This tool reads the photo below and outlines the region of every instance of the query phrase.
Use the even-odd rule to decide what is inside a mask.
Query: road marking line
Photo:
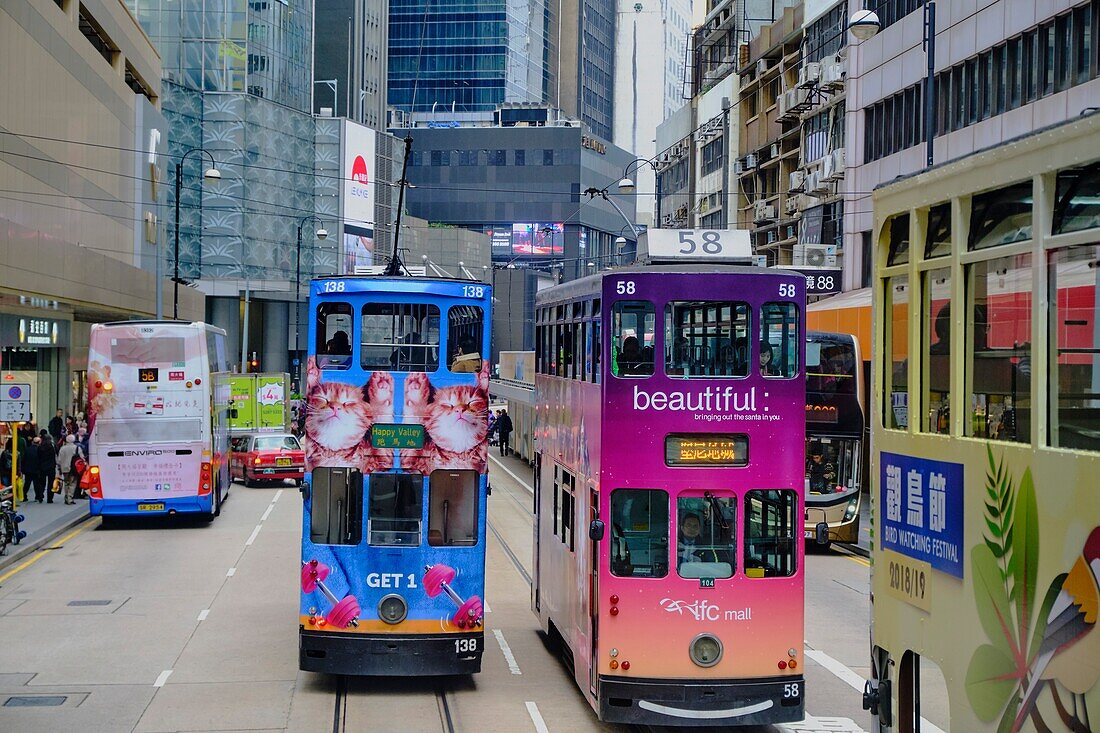
[[[233,577],[235,574],[237,569],[234,566],[227,571],[226,576],[227,577]]]
[[[485,613],[490,613],[491,609],[487,601],[483,603],[483,608]]]
[[[850,686],[862,693],[866,680],[842,663],[822,651],[808,648],[805,652],[805,656],[813,660]],[[945,733],[944,731],[922,717],[921,722],[921,733]]]
[[[271,503],[273,504],[278,501],[284,490],[283,489],[279,489],[274,496]]]
[[[246,542],[246,546],[251,546],[262,528],[262,524],[258,524],[254,529]]]
[[[0,583],[20,572],[49,554],[41,548],[33,555],[16,567],[0,576]],[[59,540],[55,541],[52,546],[62,545],[69,540],[92,526],[93,522],[88,522],[82,526],[66,535]]]
[[[266,510],[262,516],[260,521],[263,522],[269,517],[274,508],[274,503],[271,503]]]
[[[210,612],[210,609],[203,609],[198,615],[197,620],[200,622],[205,621],[208,616]]]
[[[173,670],[169,669],[162,672],[160,674],[155,681],[153,687],[158,688],[163,687],[170,675],[172,674]]]
[[[529,487],[527,482],[509,469],[501,462],[496,458],[495,458],[490,451],[489,457],[505,472],[521,485],[527,492],[533,496],[533,489]]]
[[[535,702],[531,701],[526,701],[525,705],[537,733],[549,733],[547,726],[539,711]]]
[[[505,639],[501,630],[495,628],[493,632],[509,667],[511,674],[518,675],[522,674],[515,657]]]

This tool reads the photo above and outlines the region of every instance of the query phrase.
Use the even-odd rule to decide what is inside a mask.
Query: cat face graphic
[[[370,411],[360,388],[337,382],[326,382],[317,386],[309,396],[307,420],[307,432],[320,446],[333,450],[350,448],[361,441],[371,422]]]
[[[487,402],[483,392],[473,387],[459,386],[437,390],[433,401],[429,406],[425,424],[433,441],[445,450],[456,452],[466,451],[472,448],[485,438],[487,431]]]

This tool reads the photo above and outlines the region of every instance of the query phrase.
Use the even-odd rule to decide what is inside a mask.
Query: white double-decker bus
[[[225,332],[208,324],[167,321],[131,321],[92,325],[88,372],[90,445],[88,487],[92,515],[108,515],[197,513],[216,517],[229,490],[227,413],[228,389]]]

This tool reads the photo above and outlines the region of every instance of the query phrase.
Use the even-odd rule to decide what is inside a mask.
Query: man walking
[[[57,456],[56,463],[59,473],[63,477],[64,487],[64,498],[65,504],[75,504],[74,498],[77,485],[80,478],[79,472],[75,469],[76,457],[84,458],[81,450],[76,442],[76,436],[71,434],[65,437],[65,442]]]
[[[510,454],[511,450],[508,444],[510,435],[513,430],[513,425],[509,415],[507,413],[506,409],[501,409],[496,424],[497,431],[499,435],[500,456],[506,456]]]
[[[36,436],[28,442],[25,456],[21,453],[24,476],[25,490],[28,496],[33,488],[35,502],[42,503],[45,492],[45,472],[41,464],[41,438]]]
[[[47,431],[43,429],[40,433],[41,444],[38,446],[40,469],[43,475],[42,481],[45,488],[47,503],[53,503],[54,493],[52,489],[53,481],[57,474],[56,469],[56,448]]]

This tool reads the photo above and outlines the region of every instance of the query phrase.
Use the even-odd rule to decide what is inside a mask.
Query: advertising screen
[[[345,121],[341,175],[343,186],[343,218],[346,222],[373,227],[375,215],[375,201],[374,188],[375,182],[376,134],[374,130],[350,121]]]
[[[374,230],[365,228],[345,225],[343,238],[343,274],[355,274],[357,267],[366,267],[374,264]]]

